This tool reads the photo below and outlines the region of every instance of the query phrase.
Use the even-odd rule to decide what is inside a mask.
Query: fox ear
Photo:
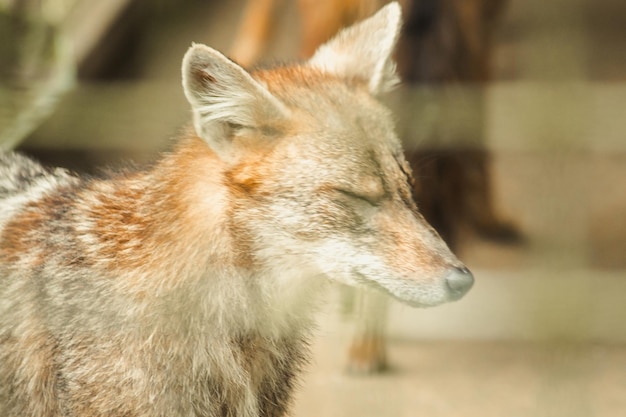
[[[282,103],[241,67],[217,51],[202,44],[193,44],[185,54],[182,64],[182,81],[184,93],[192,108],[196,133],[203,139],[219,154],[227,151],[230,144],[230,136],[228,132],[233,126],[256,129],[273,124],[278,120],[287,116],[288,111]]]
[[[371,17],[341,31],[332,39],[318,49],[309,61],[309,65],[316,67],[324,71],[341,77],[361,79],[368,83],[369,92],[375,95],[389,90],[399,81],[395,71],[395,64],[391,57],[397,41],[401,24],[401,10],[398,2],[393,2],[384,7]]]

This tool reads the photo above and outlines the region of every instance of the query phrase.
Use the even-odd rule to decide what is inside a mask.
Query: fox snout
[[[414,307],[428,307],[458,300],[468,293],[474,283],[473,273],[457,258],[439,235],[419,213],[414,203],[398,197],[396,201],[391,201],[376,215],[371,218],[369,225],[372,240],[370,246],[366,243],[369,239],[354,234],[353,239],[362,243],[356,245],[355,256],[345,258],[355,265],[353,271],[357,271],[362,280],[356,280],[382,290],[402,302]],[[407,194],[408,184],[398,184],[396,194]],[[363,257],[367,262],[361,260],[356,254],[365,248],[373,257]]]
[[[437,305],[448,302],[457,301],[467,294],[474,284],[474,277],[470,270],[464,266],[450,266],[437,272],[425,273],[424,274],[416,273],[409,277],[401,279],[380,279],[374,276],[370,283],[402,302],[413,307],[428,307]]]
[[[435,274],[428,279],[424,276],[419,275],[413,276],[409,279],[395,280],[380,280],[375,278],[370,282],[376,287],[386,292],[401,302],[413,307],[428,307],[438,305],[442,303],[456,301],[462,298],[472,287],[474,283],[474,278],[469,269],[463,266],[459,267],[453,266],[443,270],[440,274]]]
[[[413,256],[412,265],[405,265],[405,272],[400,274],[405,278],[400,281],[390,281],[387,288],[395,297],[409,305],[421,307],[432,306],[447,302],[457,301],[467,294],[474,284],[474,277],[471,271],[455,256],[442,239],[420,216],[419,223],[423,224],[430,233],[424,233],[424,228],[420,228],[421,233],[417,243],[413,244],[409,253]],[[397,252],[398,256],[402,256],[403,248],[398,248]],[[412,290],[405,290],[405,286],[410,286]]]

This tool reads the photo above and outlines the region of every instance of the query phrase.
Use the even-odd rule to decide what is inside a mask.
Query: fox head
[[[303,64],[249,72],[210,47],[194,44],[184,56],[182,71],[184,92],[192,108],[196,133],[223,162],[223,183],[228,191],[230,228],[238,250],[244,251],[252,264],[277,276],[289,277],[296,269],[303,275],[323,275],[346,284],[373,286],[412,306],[430,306],[461,298],[473,284],[472,276],[420,214],[412,198],[411,173],[397,137],[390,112],[376,100],[376,96],[390,89],[397,81],[392,54],[401,24],[400,6],[392,2],[372,17],[342,31],[333,39],[320,47],[311,59]]]

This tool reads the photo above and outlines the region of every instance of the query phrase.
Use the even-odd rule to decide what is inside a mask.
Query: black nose
[[[472,273],[468,269],[464,267],[458,268],[453,266],[449,272],[445,279],[450,292],[454,299],[458,299],[462,297],[473,286],[474,280]]]

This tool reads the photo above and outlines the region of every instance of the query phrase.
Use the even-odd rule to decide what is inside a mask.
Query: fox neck
[[[199,138],[188,138],[172,153],[168,155],[143,178],[128,178],[120,185],[127,190],[144,191],[127,201],[113,204],[126,210],[137,214],[136,222],[129,225],[118,220],[125,217],[119,213],[109,213],[110,218],[105,227],[119,227],[110,235],[119,237],[115,251],[119,255],[107,265],[113,275],[132,277],[121,281],[125,291],[140,299],[145,292],[157,292],[163,299],[163,311],[179,311],[181,315],[202,315],[206,323],[220,322],[222,328],[244,333],[253,332],[277,337],[299,328],[310,327],[318,296],[324,292],[325,280],[289,265],[277,265],[254,258],[241,235],[245,235],[245,225],[235,224],[230,208],[231,197],[223,179],[225,166]],[[142,242],[139,248],[127,247],[133,241]],[[117,188],[112,195],[124,193]]]

